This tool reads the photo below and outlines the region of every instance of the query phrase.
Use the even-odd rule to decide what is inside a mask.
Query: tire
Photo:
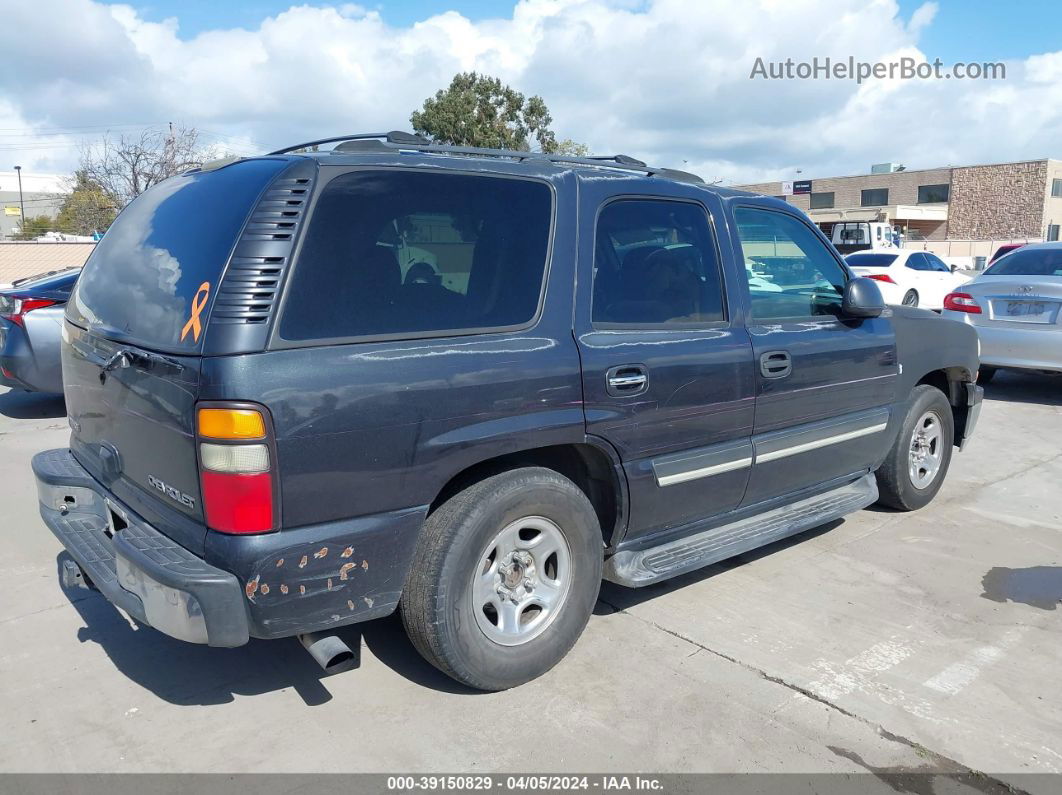
[[[912,289],[906,292],[902,299],[902,305],[917,307],[919,303],[919,297],[916,291]]]
[[[954,419],[951,405],[941,391],[931,385],[919,385],[912,392],[902,427],[885,460],[875,473],[879,490],[879,503],[903,511],[917,510],[931,502],[944,482],[952,456],[954,436]],[[914,450],[916,438],[920,438],[919,450]],[[929,476],[931,465],[934,472]]]
[[[469,687],[489,691],[504,690],[527,682],[547,672],[565,656],[583,632],[596,602],[602,578],[603,544],[598,520],[590,501],[572,481],[546,468],[524,468],[493,475],[452,496],[426,519],[406,582],[400,608],[405,629],[417,651],[439,670]],[[542,607],[551,598],[554,608]],[[555,547],[552,556],[543,552]]]
[[[992,367],[980,367],[978,372],[977,379],[977,384],[985,384],[991,381],[997,372],[997,369]]]

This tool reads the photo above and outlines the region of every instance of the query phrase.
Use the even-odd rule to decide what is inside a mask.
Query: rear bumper
[[[40,361],[35,350],[27,336],[26,330],[21,327],[5,323],[5,328],[0,331],[0,365],[3,369],[0,373],[0,384],[11,387],[34,391],[59,394],[63,392],[60,361],[57,344],[54,350],[44,345],[49,351],[45,361]],[[56,341],[58,341],[58,331],[56,331]],[[10,375],[4,375],[3,371],[7,371]]]
[[[109,601],[144,623],[178,639],[224,647],[240,646],[250,637],[271,638],[323,631],[388,615],[396,609],[428,506],[424,506],[259,535],[241,536],[207,532],[204,559],[192,553],[146,522],[86,471],[67,448],[38,453],[33,460],[42,518],[97,588]]]
[[[241,586],[234,574],[213,567],[164,536],[116,501],[80,466],[68,450],[49,450],[35,455],[32,464],[37,483],[41,517],[96,587],[108,600],[137,620],[173,637],[190,642],[222,647],[243,646],[249,640],[249,620]]]
[[[1057,327],[1033,328],[1019,328],[1003,326],[981,325],[969,322],[967,314],[948,311],[944,314],[949,318],[965,320],[976,329],[980,343],[980,359],[983,366],[1022,369],[1055,371],[1062,372],[1062,332]]]

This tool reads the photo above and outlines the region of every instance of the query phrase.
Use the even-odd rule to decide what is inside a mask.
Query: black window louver
[[[230,261],[211,312],[211,324],[264,324],[269,320],[275,304],[283,275],[291,260],[298,231],[302,224],[313,185],[311,177],[284,176],[276,180],[261,198],[246,225]]]

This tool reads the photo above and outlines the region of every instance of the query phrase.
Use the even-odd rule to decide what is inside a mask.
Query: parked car
[[[127,206],[90,258],[67,310],[63,358],[71,447],[40,453],[33,461],[43,519],[69,552],[61,567],[66,584],[90,584],[140,622],[187,641],[231,648],[256,638],[298,637],[327,672],[343,667],[355,656],[334,629],[399,611],[416,649],[441,671],[474,688],[498,691],[540,676],[565,656],[590,618],[602,577],[632,588],[656,583],[829,522],[878,501],[902,510],[922,508],[940,489],[954,448],[971,437],[980,409],[975,331],[920,309],[884,307],[876,282],[854,277],[814,223],[783,201],[704,184],[691,174],[650,167],[630,157],[591,159],[439,146],[405,133],[345,140],[329,152],[282,151],[171,177]],[[407,279],[395,249],[424,249],[434,255],[439,279]]]
[[[988,262],[988,265],[990,265],[1002,257],[1022,247],[1027,244],[1021,243],[1012,243],[1010,244],[1004,244],[998,247]]]
[[[895,249],[888,252],[859,252],[847,255],[846,261],[854,273],[877,281],[887,304],[894,305],[920,306],[928,309],[941,310],[946,295],[968,280],[967,276],[957,274],[942,260],[931,252]]]
[[[70,268],[20,279],[6,289],[0,290],[0,385],[21,389],[49,393],[62,393],[60,339],[65,305],[81,268]]]
[[[1062,242],[1047,242],[1027,245],[1001,258],[974,279],[946,297],[943,314],[973,326],[979,335],[982,362],[979,381],[988,382],[999,368],[1062,374]]]

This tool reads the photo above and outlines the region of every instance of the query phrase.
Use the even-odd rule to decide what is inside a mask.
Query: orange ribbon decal
[[[182,342],[190,331],[193,335],[193,339],[196,343],[202,331],[201,323],[199,318],[206,305],[210,289],[210,285],[208,281],[201,284],[192,300],[192,309],[190,318],[183,328],[180,337]]]

